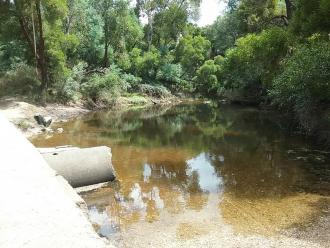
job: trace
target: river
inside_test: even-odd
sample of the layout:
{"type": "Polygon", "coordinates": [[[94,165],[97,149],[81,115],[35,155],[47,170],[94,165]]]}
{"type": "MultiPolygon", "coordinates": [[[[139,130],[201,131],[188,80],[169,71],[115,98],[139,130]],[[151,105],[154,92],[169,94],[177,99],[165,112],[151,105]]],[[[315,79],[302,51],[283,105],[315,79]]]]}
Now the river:
{"type": "MultiPolygon", "coordinates": [[[[280,114],[269,111],[262,111],[252,108],[210,103],[187,103],[174,106],[156,106],[142,109],[138,108],[124,111],[103,111],[92,113],[68,122],[56,124],[64,129],[63,133],[45,134],[32,138],[32,142],[39,147],[66,145],[85,147],[104,145],[111,147],[113,156],[112,160],[119,181],[99,190],[81,194],[88,206],[89,216],[96,230],[99,234],[112,240],[120,247],[187,247],[203,245],[230,247],[226,242],[237,237],[263,237],[264,247],[268,247],[265,242],[277,246],[269,241],[278,236],[284,237],[283,247],[296,247],[289,242],[307,242],[307,247],[328,247],[330,240],[328,223],[330,199],[330,152],[319,149],[297,134],[293,135],[289,130],[288,120],[283,119],[280,114]]],[[[239,245],[240,240],[235,240],[234,244],[239,245]]],[[[252,242],[250,247],[259,247],[252,242]]]]}

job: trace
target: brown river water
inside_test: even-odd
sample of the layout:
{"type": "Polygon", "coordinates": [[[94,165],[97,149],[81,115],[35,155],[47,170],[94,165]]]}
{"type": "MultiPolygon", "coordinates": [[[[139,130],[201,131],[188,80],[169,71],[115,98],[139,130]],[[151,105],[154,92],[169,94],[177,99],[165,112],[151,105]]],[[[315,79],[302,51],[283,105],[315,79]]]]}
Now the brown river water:
{"type": "MultiPolygon", "coordinates": [[[[160,242],[166,247],[167,240],[187,241],[202,237],[212,233],[221,232],[225,240],[227,232],[236,235],[260,235],[267,237],[282,235],[316,242],[326,248],[330,241],[329,231],[330,191],[330,152],[318,149],[299,136],[290,134],[287,127],[289,122],[276,113],[235,106],[199,103],[171,106],[161,106],[123,111],[104,111],[92,113],[68,122],[55,125],[64,129],[63,133],[45,134],[32,138],[32,143],[39,147],[49,147],[63,145],[85,147],[105,145],[111,147],[113,155],[112,162],[117,173],[118,181],[100,189],[81,194],[88,206],[90,220],[100,235],[116,241],[118,246],[126,247],[139,246],[161,247],[160,242]],[[160,237],[158,241],[150,242],[156,240],[155,236],[160,237]]],[[[176,243],[170,247],[180,247],[176,243]]]]}

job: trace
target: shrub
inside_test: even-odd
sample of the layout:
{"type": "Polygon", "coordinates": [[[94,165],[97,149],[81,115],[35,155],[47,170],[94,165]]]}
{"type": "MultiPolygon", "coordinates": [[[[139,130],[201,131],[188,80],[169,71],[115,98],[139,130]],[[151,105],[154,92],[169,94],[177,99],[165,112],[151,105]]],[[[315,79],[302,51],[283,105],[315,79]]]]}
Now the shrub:
{"type": "Polygon", "coordinates": [[[157,72],[156,79],[167,86],[172,92],[191,92],[192,90],[192,84],[186,80],[185,80],[181,77],[183,73],[182,68],[180,64],[165,64],[161,66],[157,72]]]}
{"type": "MultiPolygon", "coordinates": [[[[135,57],[135,70],[137,74],[144,78],[155,78],[157,70],[158,70],[160,62],[160,54],[158,50],[154,48],[153,47],[150,51],[146,52],[141,56],[139,56],[135,57]]],[[[138,49],[133,52],[138,53],[138,49]]]]}
{"type": "Polygon", "coordinates": [[[139,91],[144,94],[155,97],[162,98],[170,96],[171,94],[168,90],[168,89],[163,86],[157,85],[156,85],[143,84],[139,85],[139,91]]]}
{"type": "Polygon", "coordinates": [[[87,67],[87,63],[83,62],[81,62],[74,66],[70,72],[70,76],[63,80],[59,80],[59,81],[55,83],[54,87],[56,92],[56,96],[61,100],[65,102],[72,101],[76,101],[80,99],[81,97],[80,87],[85,77],[85,68],[87,67]]]}
{"type": "Polygon", "coordinates": [[[202,65],[203,61],[208,58],[210,47],[211,49],[211,43],[207,39],[200,35],[196,36],[188,35],[180,39],[179,43],[176,49],[176,60],[180,62],[185,72],[190,75],[194,74],[198,67],[202,65]]]}
{"type": "Polygon", "coordinates": [[[16,67],[14,66],[20,63],[24,63],[25,43],[21,41],[15,41],[17,40],[13,41],[12,41],[5,43],[0,42],[0,72],[5,72],[14,68],[16,67]]]}
{"type": "MultiPolygon", "coordinates": [[[[294,52],[292,56],[284,60],[282,67],[282,72],[274,79],[272,88],[269,92],[273,103],[281,108],[289,111],[293,111],[301,126],[310,133],[318,127],[315,126],[322,125],[324,119],[323,110],[330,104],[330,47],[328,42],[316,41],[306,45],[300,45],[294,52]]],[[[324,126],[322,129],[326,129],[324,126]]]]}
{"type": "Polygon", "coordinates": [[[126,82],[127,86],[128,84],[129,86],[128,90],[130,91],[135,90],[139,87],[138,86],[142,81],[143,80],[139,77],[137,77],[131,74],[130,74],[125,73],[121,75],[122,80],[126,82]]]}
{"type": "Polygon", "coordinates": [[[282,67],[282,73],[275,78],[273,82],[273,86],[269,93],[272,99],[273,103],[283,108],[299,111],[306,108],[302,105],[308,104],[309,106],[312,101],[315,104],[330,102],[330,47],[328,42],[313,42],[310,44],[299,46],[294,52],[292,56],[284,60],[282,67]]]}
{"type": "Polygon", "coordinates": [[[197,91],[205,95],[211,96],[213,95],[214,96],[218,91],[220,87],[218,79],[218,75],[221,69],[220,65],[216,63],[216,57],[215,60],[209,60],[205,61],[203,65],[197,70],[196,75],[194,78],[195,83],[197,91]]]}
{"type": "Polygon", "coordinates": [[[225,59],[223,63],[220,79],[223,83],[226,89],[240,89],[243,95],[259,97],[265,94],[265,89],[269,87],[270,83],[278,69],[280,61],[285,57],[289,48],[289,38],[285,29],[276,27],[264,31],[259,34],[250,34],[237,40],[236,48],[228,49],[225,55],[225,59]]]}
{"type": "Polygon", "coordinates": [[[41,83],[38,78],[35,68],[29,66],[23,63],[20,63],[15,65],[12,69],[5,73],[1,79],[0,77],[0,95],[11,95],[16,94],[27,95],[31,96],[38,95],[41,83]]]}
{"type": "Polygon", "coordinates": [[[131,63],[130,59],[129,54],[125,53],[121,53],[120,55],[119,53],[117,60],[116,59],[116,64],[118,64],[118,66],[124,70],[129,70],[131,67],[131,63]]]}
{"type": "Polygon", "coordinates": [[[88,80],[81,85],[81,90],[84,96],[91,99],[95,102],[99,101],[107,103],[113,102],[113,99],[115,99],[123,93],[131,89],[132,85],[136,87],[141,81],[141,79],[130,74],[123,73],[122,70],[115,65],[111,65],[104,73],[96,73],[91,76],[88,80]]]}
{"type": "Polygon", "coordinates": [[[112,65],[109,69],[106,70],[104,74],[102,74],[96,73],[92,75],[88,81],[82,84],[82,91],[84,95],[91,98],[95,101],[99,98],[102,91],[106,91],[113,96],[118,95],[120,90],[125,87],[123,82],[120,77],[120,69],[115,66],[112,65]]]}

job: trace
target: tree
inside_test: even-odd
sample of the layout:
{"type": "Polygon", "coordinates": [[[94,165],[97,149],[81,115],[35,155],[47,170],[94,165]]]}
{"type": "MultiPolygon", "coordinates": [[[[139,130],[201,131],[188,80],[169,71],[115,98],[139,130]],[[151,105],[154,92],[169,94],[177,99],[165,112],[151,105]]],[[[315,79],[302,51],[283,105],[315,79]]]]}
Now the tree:
{"type": "Polygon", "coordinates": [[[330,30],[330,2],[327,0],[315,0],[311,1],[307,0],[296,0],[295,9],[292,22],[292,27],[295,33],[302,34],[300,35],[307,36],[311,35],[317,32],[328,34],[330,30]]]}
{"type": "Polygon", "coordinates": [[[306,44],[299,45],[293,52],[292,56],[285,59],[282,64],[280,73],[274,78],[272,86],[269,93],[273,104],[282,109],[294,114],[300,126],[308,133],[312,134],[316,132],[323,133],[323,138],[330,140],[329,132],[330,124],[326,112],[330,103],[330,86],[329,82],[330,74],[330,47],[328,41],[311,40],[306,44]]]}
{"type": "Polygon", "coordinates": [[[179,37],[182,33],[187,23],[188,19],[188,14],[185,8],[175,3],[173,3],[167,8],[163,11],[155,15],[154,22],[154,26],[153,45],[157,46],[166,44],[167,46],[174,45],[179,37]]]}
{"type": "Polygon", "coordinates": [[[208,58],[211,45],[210,41],[209,41],[201,35],[195,36],[188,35],[180,39],[179,43],[176,49],[176,60],[183,66],[184,73],[192,76],[200,65],[208,58]]]}
{"type": "Polygon", "coordinates": [[[220,88],[218,79],[218,75],[221,69],[221,66],[217,64],[214,60],[208,60],[204,62],[204,64],[200,67],[199,67],[194,78],[195,83],[196,87],[196,91],[199,93],[210,96],[215,96],[219,88],[220,88]]]}
{"type": "Polygon", "coordinates": [[[285,0],[286,10],[286,15],[288,19],[291,19],[292,18],[293,10],[294,7],[292,1],[294,0],[285,0]]]}
{"type": "Polygon", "coordinates": [[[35,56],[39,73],[41,77],[41,90],[43,97],[43,102],[45,102],[46,91],[48,83],[48,78],[47,63],[44,37],[43,24],[43,19],[41,15],[41,6],[40,0],[36,0],[32,2],[24,1],[19,1],[15,0],[14,3],[17,17],[20,24],[21,29],[24,36],[35,56]],[[29,20],[29,22],[26,21],[29,20]]]}
{"type": "Polygon", "coordinates": [[[101,17],[103,22],[103,39],[104,49],[103,64],[104,68],[109,66],[109,60],[108,56],[109,54],[110,38],[110,34],[111,30],[110,29],[111,11],[113,7],[113,3],[114,4],[112,0],[102,0],[98,1],[93,1],[94,6],[97,12],[101,17]]]}
{"type": "MultiPolygon", "coordinates": [[[[61,43],[66,39],[61,29],[62,20],[66,14],[66,0],[49,0],[45,1],[35,0],[31,1],[23,0],[19,1],[15,0],[13,1],[1,1],[2,9],[12,14],[20,28],[20,34],[24,39],[28,46],[33,59],[30,63],[36,65],[41,82],[42,102],[46,102],[46,91],[51,77],[57,73],[59,68],[55,69],[50,73],[52,67],[65,64],[65,58],[61,43]]],[[[11,27],[1,27],[7,29],[11,27]]]]}
{"type": "Polygon", "coordinates": [[[133,48],[138,41],[142,38],[142,29],[139,24],[138,20],[134,14],[133,9],[130,9],[128,2],[124,0],[117,0],[113,1],[104,0],[100,1],[93,1],[95,8],[97,12],[101,17],[103,25],[103,37],[104,49],[103,66],[108,68],[109,64],[109,49],[110,45],[118,54],[126,53],[127,49],[129,50],[133,48]]]}
{"type": "Polygon", "coordinates": [[[205,29],[205,34],[207,38],[211,41],[212,47],[212,55],[216,56],[217,55],[224,55],[225,51],[229,48],[233,47],[236,41],[242,34],[240,27],[240,22],[236,12],[229,12],[223,16],[219,16],[215,22],[211,25],[205,29]]]}
{"type": "Polygon", "coordinates": [[[142,8],[142,15],[147,17],[148,22],[145,28],[145,33],[147,42],[148,50],[150,50],[152,44],[156,46],[160,44],[162,39],[164,44],[168,41],[176,41],[179,36],[179,34],[183,32],[184,27],[187,23],[189,18],[192,19],[196,19],[198,8],[200,4],[200,0],[167,0],[169,1],[161,0],[146,0],[141,4],[142,8]]]}

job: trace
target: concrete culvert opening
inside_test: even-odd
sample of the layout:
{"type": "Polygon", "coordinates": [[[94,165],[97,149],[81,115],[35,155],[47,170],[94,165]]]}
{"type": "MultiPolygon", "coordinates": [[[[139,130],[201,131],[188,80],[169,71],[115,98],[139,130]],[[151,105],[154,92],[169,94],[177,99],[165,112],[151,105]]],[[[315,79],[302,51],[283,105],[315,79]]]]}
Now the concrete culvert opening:
{"type": "Polygon", "coordinates": [[[112,156],[111,149],[105,146],[99,146],[101,147],[83,148],[82,149],[75,147],[40,148],[39,151],[48,164],[52,168],[60,175],[66,179],[72,187],[79,187],[112,181],[115,179],[115,172],[111,160],[112,156]]]}

